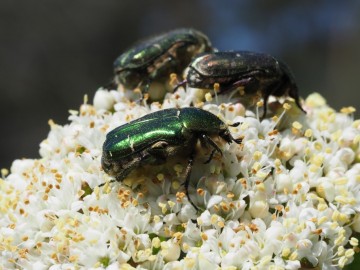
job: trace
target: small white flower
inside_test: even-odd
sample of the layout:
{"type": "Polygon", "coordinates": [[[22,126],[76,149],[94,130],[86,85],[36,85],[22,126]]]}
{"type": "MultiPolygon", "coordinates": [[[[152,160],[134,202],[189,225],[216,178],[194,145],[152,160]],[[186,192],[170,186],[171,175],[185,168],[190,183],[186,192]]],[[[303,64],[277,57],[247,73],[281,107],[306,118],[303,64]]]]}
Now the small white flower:
{"type": "Polygon", "coordinates": [[[223,197],[218,195],[215,195],[211,196],[211,197],[209,201],[208,200],[207,207],[208,209],[214,206],[215,205],[220,203],[223,199],[223,197]]]}
{"type": "Polygon", "coordinates": [[[109,91],[101,89],[100,89],[95,93],[93,102],[94,106],[97,110],[103,109],[104,110],[110,110],[113,106],[115,103],[114,97],[113,96],[109,91]]]}
{"type": "Polygon", "coordinates": [[[302,264],[325,269],[336,269],[351,262],[358,244],[351,236],[353,232],[360,232],[360,166],[358,162],[360,154],[360,122],[353,120],[350,109],[337,113],[326,105],[326,101],[318,95],[309,96],[304,105],[308,113],[299,115],[291,111],[279,110],[282,115],[260,121],[254,112],[245,109],[241,103],[230,104],[227,96],[208,98],[205,104],[199,103],[198,89],[191,90],[180,87],[175,93],[167,93],[163,104],[129,101],[140,98],[137,94],[120,86],[118,90],[107,91],[99,88],[94,97],[94,105],[85,103],[76,111],[71,111],[68,124],[62,126],[49,121],[50,133],[40,146],[41,159],[22,159],[13,162],[10,174],[0,181],[0,265],[7,269],[21,268],[30,269],[154,269],[300,269],[302,264]],[[157,166],[140,167],[121,182],[106,183],[114,179],[101,168],[102,143],[110,130],[152,112],[167,108],[189,107],[195,101],[196,105],[215,114],[227,124],[240,123],[238,127],[228,127],[234,138],[242,138],[242,144],[231,144],[215,139],[223,154],[216,153],[209,164],[204,164],[212,150],[198,143],[188,189],[191,200],[201,211],[196,211],[187,198],[183,185],[188,157],[177,157],[157,166]],[[216,100],[228,102],[217,106],[216,100]]]}
{"type": "Polygon", "coordinates": [[[177,260],[179,258],[180,254],[180,246],[172,240],[168,240],[170,241],[162,242],[161,243],[161,254],[166,262],[173,261],[177,260]]]}

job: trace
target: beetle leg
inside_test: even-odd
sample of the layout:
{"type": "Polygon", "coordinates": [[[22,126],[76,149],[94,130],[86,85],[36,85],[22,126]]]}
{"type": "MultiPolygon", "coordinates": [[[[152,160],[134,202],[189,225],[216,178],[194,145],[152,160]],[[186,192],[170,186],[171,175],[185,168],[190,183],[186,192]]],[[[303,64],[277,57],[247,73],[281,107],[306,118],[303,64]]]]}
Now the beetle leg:
{"type": "Polygon", "coordinates": [[[166,162],[166,159],[169,153],[165,152],[168,148],[168,143],[164,141],[159,141],[151,146],[151,148],[147,150],[147,154],[150,156],[146,157],[149,159],[147,162],[151,163],[153,164],[161,164],[166,162]],[[152,162],[150,162],[150,159],[150,158],[154,158],[152,160],[152,162]]]}
{"type": "Polygon", "coordinates": [[[215,152],[219,152],[222,156],[222,152],[221,150],[218,146],[211,138],[204,134],[203,134],[201,138],[201,140],[207,144],[208,144],[213,147],[213,149],[208,159],[204,164],[208,164],[212,159],[215,153],[215,152]]]}
{"type": "Polygon", "coordinates": [[[229,90],[234,89],[241,86],[246,86],[253,81],[254,81],[254,78],[252,77],[248,77],[250,78],[245,78],[237,81],[232,84],[229,90]]]}
{"type": "Polygon", "coordinates": [[[147,95],[152,81],[150,78],[147,78],[144,82],[144,88],[142,92],[140,101],[142,101],[144,98],[144,96],[146,93],[147,95]]]}
{"type": "MultiPolygon", "coordinates": [[[[237,88],[241,86],[246,87],[248,85],[253,81],[254,81],[254,78],[250,77],[249,78],[245,78],[234,82],[234,83],[227,87],[223,89],[221,89],[221,94],[223,94],[229,91],[234,90],[237,88]]],[[[214,92],[213,97],[215,94],[214,92]]]]}
{"type": "Polygon", "coordinates": [[[204,164],[208,164],[212,159],[216,151],[217,150],[213,149],[207,161],[204,162],[204,164]]]}
{"type": "Polygon", "coordinates": [[[197,211],[199,211],[199,209],[192,201],[189,195],[188,188],[189,185],[191,172],[193,164],[194,157],[194,153],[193,151],[190,155],[188,162],[188,163],[185,174],[186,175],[184,184],[183,184],[185,188],[185,193],[187,197],[188,200],[191,204],[196,210],[197,211]]]}
{"type": "Polygon", "coordinates": [[[267,105],[270,94],[269,91],[265,91],[265,94],[263,96],[263,108],[264,106],[263,112],[263,114],[261,118],[262,121],[265,117],[267,112],[267,105]]]}
{"type": "Polygon", "coordinates": [[[306,112],[302,107],[300,103],[300,99],[298,94],[298,90],[296,85],[292,85],[289,90],[289,93],[288,93],[290,97],[294,99],[296,104],[298,107],[299,108],[306,114],[306,112]]]}
{"type": "Polygon", "coordinates": [[[98,187],[102,187],[103,186],[107,183],[110,183],[108,184],[113,183],[118,180],[114,179],[110,180],[112,181],[101,183],[103,184],[98,185],[98,187]]]}
{"type": "Polygon", "coordinates": [[[183,86],[187,84],[187,80],[186,79],[177,84],[173,90],[174,93],[180,86],[183,86]]]}
{"type": "Polygon", "coordinates": [[[162,150],[166,149],[169,144],[168,142],[164,141],[159,141],[157,142],[150,146],[152,147],[149,149],[154,150],[162,150]]]}
{"type": "Polygon", "coordinates": [[[263,113],[261,120],[262,120],[266,117],[268,101],[270,95],[279,96],[278,93],[279,90],[283,88],[284,82],[276,82],[268,85],[262,90],[263,100],[263,108],[264,106],[263,113]]]}

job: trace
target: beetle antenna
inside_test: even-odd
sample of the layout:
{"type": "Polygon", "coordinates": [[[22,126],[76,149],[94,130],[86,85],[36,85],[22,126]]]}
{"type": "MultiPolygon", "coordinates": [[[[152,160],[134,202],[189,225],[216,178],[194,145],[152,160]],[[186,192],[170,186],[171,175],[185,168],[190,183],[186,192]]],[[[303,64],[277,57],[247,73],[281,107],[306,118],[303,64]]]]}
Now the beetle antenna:
{"type": "MultiPolygon", "coordinates": [[[[231,136],[231,140],[238,144],[241,144],[242,140],[242,138],[238,138],[236,139],[231,136]]],[[[230,125],[227,125],[231,127],[236,127],[240,125],[242,123],[238,122],[236,122],[230,125]]]]}

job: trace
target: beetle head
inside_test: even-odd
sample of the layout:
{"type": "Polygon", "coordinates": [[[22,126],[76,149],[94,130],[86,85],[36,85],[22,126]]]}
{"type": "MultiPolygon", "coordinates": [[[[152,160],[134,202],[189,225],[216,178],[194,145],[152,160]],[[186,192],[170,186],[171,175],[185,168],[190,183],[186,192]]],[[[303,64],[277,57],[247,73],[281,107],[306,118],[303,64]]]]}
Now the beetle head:
{"type": "Polygon", "coordinates": [[[105,157],[105,154],[103,154],[101,159],[101,163],[103,170],[107,173],[111,172],[112,170],[113,164],[109,159],[105,157]]]}

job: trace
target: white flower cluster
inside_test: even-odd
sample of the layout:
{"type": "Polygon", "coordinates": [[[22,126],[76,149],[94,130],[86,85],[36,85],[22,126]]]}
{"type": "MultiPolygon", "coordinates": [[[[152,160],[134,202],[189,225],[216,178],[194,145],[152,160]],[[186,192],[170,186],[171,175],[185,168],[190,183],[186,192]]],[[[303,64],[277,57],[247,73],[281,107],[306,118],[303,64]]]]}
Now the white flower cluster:
{"type": "Polygon", "coordinates": [[[360,231],[360,121],[353,121],[353,108],[349,107],[337,112],[327,106],[325,100],[317,94],[310,95],[305,102],[306,115],[288,103],[283,106],[276,102],[270,104],[272,111],[277,111],[277,116],[260,121],[257,114],[245,110],[241,103],[216,105],[207,102],[196,105],[217,115],[226,123],[240,122],[239,127],[230,127],[232,136],[244,139],[240,145],[217,141],[223,151],[223,155],[215,155],[209,164],[204,164],[211,152],[199,144],[189,188],[190,197],[201,210],[197,212],[187,199],[182,185],[187,159],[173,159],[162,165],[136,169],[122,182],[109,183],[112,178],[101,169],[102,146],[107,132],[120,125],[159,109],[189,106],[193,97],[180,88],[175,94],[169,94],[163,104],[153,103],[149,105],[128,101],[126,92],[98,90],[95,95],[93,105],[84,102],[79,111],[70,111],[69,124],[61,126],[49,121],[51,131],[40,147],[41,159],[24,159],[14,161],[10,174],[3,168],[0,183],[0,269],[208,269],[308,269],[318,267],[322,269],[339,269],[350,263],[358,249],[358,240],[352,236],[360,231]]]}

